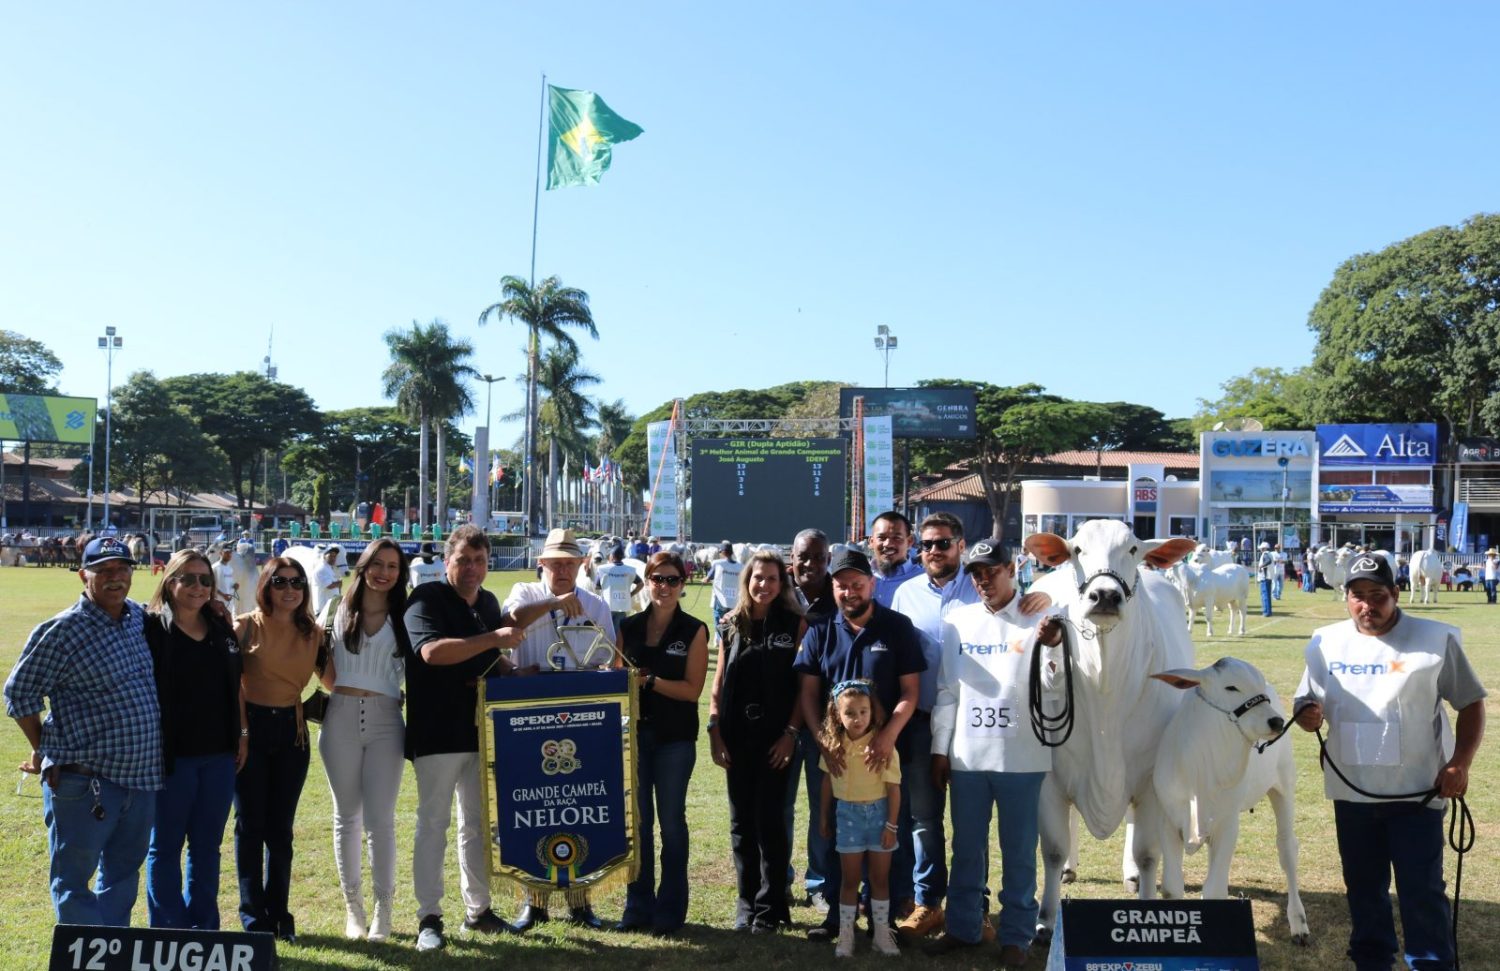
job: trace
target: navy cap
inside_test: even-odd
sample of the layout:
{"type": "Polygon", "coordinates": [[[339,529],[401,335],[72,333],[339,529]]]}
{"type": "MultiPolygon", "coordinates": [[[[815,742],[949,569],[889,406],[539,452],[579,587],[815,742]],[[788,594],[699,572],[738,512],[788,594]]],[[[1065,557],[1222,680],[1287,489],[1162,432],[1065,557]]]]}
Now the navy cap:
{"type": "Polygon", "coordinates": [[[828,573],[832,576],[846,570],[853,570],[867,576],[873,576],[873,571],[868,557],[857,549],[846,547],[835,552],[830,563],[828,573]]]}
{"type": "Polygon", "coordinates": [[[996,567],[1010,564],[1012,560],[1004,543],[1000,537],[991,537],[980,541],[968,549],[965,562],[967,566],[977,566],[996,567]]]}
{"type": "Polygon", "coordinates": [[[131,564],[136,562],[125,543],[113,537],[99,537],[86,544],[82,559],[83,569],[89,569],[106,561],[119,560],[131,564]]]}
{"type": "Polygon", "coordinates": [[[1360,553],[1351,560],[1346,575],[1345,584],[1346,588],[1357,580],[1369,580],[1388,587],[1396,585],[1388,562],[1383,556],[1367,553],[1360,553]]]}

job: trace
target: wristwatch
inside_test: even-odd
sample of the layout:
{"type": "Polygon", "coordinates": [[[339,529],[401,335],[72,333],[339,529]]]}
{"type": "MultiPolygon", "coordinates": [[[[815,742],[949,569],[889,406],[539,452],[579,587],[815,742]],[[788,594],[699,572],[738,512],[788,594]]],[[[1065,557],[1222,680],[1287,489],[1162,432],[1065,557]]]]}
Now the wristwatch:
{"type": "Polygon", "coordinates": [[[657,680],[657,676],[655,673],[651,673],[646,677],[644,686],[649,690],[655,691],[654,690],[657,680]]]}

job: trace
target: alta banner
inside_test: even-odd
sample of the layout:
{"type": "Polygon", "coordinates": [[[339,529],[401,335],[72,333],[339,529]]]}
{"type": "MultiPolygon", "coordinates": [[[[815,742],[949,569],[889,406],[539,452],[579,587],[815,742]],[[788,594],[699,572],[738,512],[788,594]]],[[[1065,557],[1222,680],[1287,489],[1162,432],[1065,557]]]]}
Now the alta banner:
{"type": "Polygon", "coordinates": [[[517,882],[533,892],[596,886],[616,874],[632,879],[637,870],[636,818],[633,798],[635,687],[630,669],[597,671],[546,672],[530,677],[488,677],[481,705],[481,755],[486,787],[486,832],[492,835],[487,845],[490,874],[517,882]]]}

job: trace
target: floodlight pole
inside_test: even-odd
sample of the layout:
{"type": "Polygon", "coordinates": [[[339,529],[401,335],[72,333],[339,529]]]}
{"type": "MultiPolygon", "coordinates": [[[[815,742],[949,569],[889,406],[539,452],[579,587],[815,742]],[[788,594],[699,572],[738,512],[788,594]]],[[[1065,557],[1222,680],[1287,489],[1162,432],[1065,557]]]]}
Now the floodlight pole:
{"type": "Polygon", "coordinates": [[[878,352],[884,356],[884,373],[883,388],[889,388],[889,369],[891,353],[898,348],[898,337],[890,333],[889,325],[878,325],[876,335],[874,339],[874,345],[878,352]]]}
{"type": "Polygon", "coordinates": [[[107,533],[111,527],[110,514],[110,471],[112,415],[112,361],[114,352],[123,346],[123,338],[117,335],[117,328],[113,326],[106,326],[104,335],[98,338],[98,346],[106,351],[107,365],[105,461],[104,489],[103,531],[107,533]]]}
{"type": "MultiPolygon", "coordinates": [[[[493,376],[489,374],[482,374],[479,378],[487,384],[486,409],[486,422],[485,427],[488,435],[491,429],[491,417],[492,389],[493,383],[506,380],[505,376],[493,376]]],[[[486,492],[489,504],[486,510],[486,526],[496,504],[495,496],[497,483],[489,480],[486,492]]],[[[490,456],[486,455],[481,458],[485,463],[485,473],[488,481],[492,465],[490,456]]],[[[494,451],[495,445],[487,440],[489,449],[494,451]]],[[[475,473],[477,482],[478,469],[475,473]]],[[[481,459],[477,456],[476,461],[481,459]]]]}

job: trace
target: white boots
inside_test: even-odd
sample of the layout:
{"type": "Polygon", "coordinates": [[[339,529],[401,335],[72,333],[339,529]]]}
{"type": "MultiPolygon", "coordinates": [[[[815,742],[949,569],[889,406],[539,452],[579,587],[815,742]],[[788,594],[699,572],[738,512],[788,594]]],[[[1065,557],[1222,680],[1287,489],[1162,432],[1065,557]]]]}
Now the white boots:
{"type": "Polygon", "coordinates": [[[900,954],[889,919],[889,900],[871,900],[871,922],[873,929],[873,942],[875,950],[884,956],[896,956],[900,954]]]}
{"type": "Polygon", "coordinates": [[[346,897],[346,923],[344,935],[347,939],[354,940],[364,939],[366,935],[367,922],[363,899],[358,896],[353,897],[346,897]]]}
{"type": "Polygon", "coordinates": [[[849,958],[853,956],[854,950],[857,910],[857,905],[847,905],[839,904],[840,919],[839,928],[835,949],[835,958],[849,958]]]}
{"type": "Polygon", "coordinates": [[[392,900],[388,897],[381,898],[377,897],[374,909],[373,919],[369,927],[368,940],[372,942],[383,942],[388,938],[391,930],[392,914],[392,900]]]}

